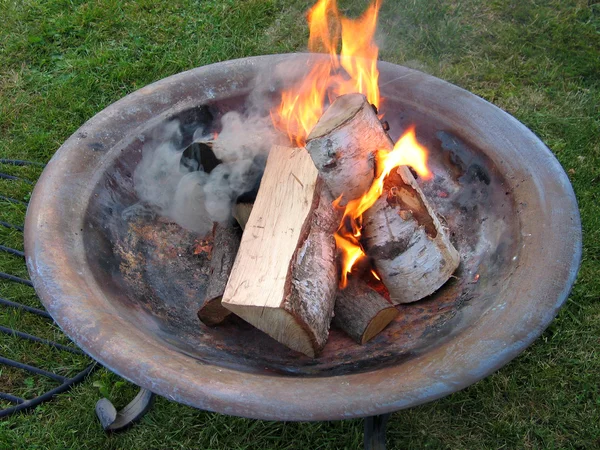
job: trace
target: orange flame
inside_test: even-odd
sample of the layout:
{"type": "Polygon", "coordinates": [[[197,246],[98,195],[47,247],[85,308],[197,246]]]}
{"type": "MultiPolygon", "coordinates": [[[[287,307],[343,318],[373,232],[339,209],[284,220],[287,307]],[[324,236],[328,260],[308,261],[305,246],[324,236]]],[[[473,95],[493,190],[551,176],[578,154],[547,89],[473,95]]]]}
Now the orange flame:
{"type": "MultiPolygon", "coordinates": [[[[342,274],[339,287],[344,288],[347,284],[347,278],[356,262],[366,256],[360,243],[362,215],[376,202],[383,192],[385,178],[390,174],[392,170],[402,165],[410,165],[421,178],[428,179],[432,176],[427,166],[427,150],[417,142],[414,127],[410,127],[399,139],[391,152],[380,150],[376,155],[377,175],[370,188],[362,197],[352,200],[346,205],[341,223],[335,235],[336,244],[341,253],[342,274]]],[[[334,202],[334,206],[340,207],[341,197],[334,202]]]]}
{"type": "MultiPolygon", "coordinates": [[[[378,84],[379,73],[377,69],[378,47],[373,42],[381,0],[374,0],[359,19],[349,19],[341,16],[335,0],[320,0],[306,13],[310,30],[308,51],[328,53],[330,57],[314,62],[307,76],[290,89],[283,92],[279,107],[270,113],[276,127],[286,131],[291,142],[298,146],[303,146],[308,135],[323,114],[327,101],[331,102],[339,95],[358,92],[364,94],[370,103],[379,108],[381,100],[378,84]],[[337,53],[341,41],[341,51],[337,53]]],[[[416,142],[414,128],[410,128],[398,141],[391,152],[380,150],[376,156],[377,175],[369,191],[360,198],[351,201],[344,207],[340,206],[342,197],[333,202],[335,207],[344,209],[343,219],[335,235],[336,243],[341,256],[342,268],[340,287],[347,286],[347,278],[353,267],[365,254],[360,242],[362,216],[382,194],[385,177],[395,168],[401,165],[411,165],[422,178],[428,178],[430,173],[426,165],[426,150],[416,142]]],[[[374,277],[379,278],[374,271],[374,277]]]]}
{"type": "Polygon", "coordinates": [[[379,108],[380,104],[380,98],[378,82],[379,74],[377,68],[378,48],[372,40],[376,30],[380,1],[375,0],[358,20],[350,20],[346,18],[341,18],[342,37],[341,64],[350,76],[349,80],[341,85],[336,91],[337,95],[356,92],[363,93],[367,98],[369,102],[379,108]]]}
{"type": "Polygon", "coordinates": [[[329,54],[331,58],[315,63],[307,76],[289,90],[283,92],[279,108],[271,113],[272,119],[278,128],[286,131],[292,143],[303,147],[306,138],[321,116],[325,107],[326,100],[331,101],[337,96],[347,93],[358,92],[364,94],[371,103],[379,107],[380,100],[377,65],[378,49],[373,41],[380,5],[379,0],[375,0],[360,18],[353,20],[341,17],[335,0],[319,0],[307,13],[310,31],[309,40],[309,50],[314,53],[324,52],[329,54]],[[337,52],[341,39],[341,59],[337,52]]]}

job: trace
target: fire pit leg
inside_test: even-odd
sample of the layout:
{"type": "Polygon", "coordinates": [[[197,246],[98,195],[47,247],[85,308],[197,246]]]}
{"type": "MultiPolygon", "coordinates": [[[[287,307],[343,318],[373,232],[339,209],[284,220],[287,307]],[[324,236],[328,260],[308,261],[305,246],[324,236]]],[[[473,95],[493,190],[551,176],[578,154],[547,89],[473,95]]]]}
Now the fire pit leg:
{"type": "Polygon", "coordinates": [[[117,411],[113,404],[107,399],[103,398],[98,401],[95,408],[96,414],[102,425],[104,431],[118,431],[126,428],[137,421],[147,413],[151,406],[155,395],[147,389],[141,388],[139,392],[133,400],[120,411],[117,411]]]}
{"type": "Polygon", "coordinates": [[[391,415],[392,414],[383,414],[381,415],[368,417],[364,419],[364,450],[385,450],[386,446],[386,425],[391,415]]]}

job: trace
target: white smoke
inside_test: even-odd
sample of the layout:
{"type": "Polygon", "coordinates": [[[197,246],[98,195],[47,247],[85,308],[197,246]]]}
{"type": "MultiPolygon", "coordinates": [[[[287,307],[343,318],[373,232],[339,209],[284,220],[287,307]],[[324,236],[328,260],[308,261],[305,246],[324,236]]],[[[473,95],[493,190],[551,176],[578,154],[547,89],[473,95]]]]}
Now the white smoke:
{"type": "MultiPolygon", "coordinates": [[[[155,133],[142,150],[143,156],[134,173],[134,185],[136,193],[143,204],[151,205],[159,214],[200,235],[206,235],[211,231],[214,222],[222,223],[230,220],[234,203],[239,196],[255,188],[259,182],[267,155],[275,139],[276,133],[268,116],[257,116],[255,110],[250,108],[251,114],[242,114],[234,111],[224,114],[221,118],[221,131],[216,139],[212,141],[212,136],[206,136],[203,128],[198,128],[194,133],[194,142],[211,142],[214,155],[223,162],[217,165],[209,174],[202,170],[194,160],[185,165],[180,164],[185,147],[179,122],[175,120],[168,123],[155,133]]],[[[129,209],[124,212],[124,217],[129,217],[139,209],[129,209]]]]}
{"type": "Polygon", "coordinates": [[[215,156],[223,162],[206,174],[194,159],[185,159],[185,164],[181,163],[183,153],[186,149],[179,121],[173,120],[156,130],[144,146],[142,159],[134,172],[134,186],[141,203],[124,211],[123,218],[149,213],[145,205],[150,206],[161,215],[198,234],[205,235],[211,232],[214,221],[222,223],[231,219],[233,205],[239,196],[255,189],[259,183],[267,156],[273,144],[281,143],[289,145],[288,137],[274,129],[270,115],[273,97],[278,102],[277,92],[288,87],[307,74],[311,66],[309,62],[312,56],[304,54],[293,57],[256,76],[242,112],[236,111],[227,112],[215,120],[220,123],[220,132],[215,140],[212,135],[212,129],[197,128],[193,134],[193,142],[210,142],[215,156]]]}

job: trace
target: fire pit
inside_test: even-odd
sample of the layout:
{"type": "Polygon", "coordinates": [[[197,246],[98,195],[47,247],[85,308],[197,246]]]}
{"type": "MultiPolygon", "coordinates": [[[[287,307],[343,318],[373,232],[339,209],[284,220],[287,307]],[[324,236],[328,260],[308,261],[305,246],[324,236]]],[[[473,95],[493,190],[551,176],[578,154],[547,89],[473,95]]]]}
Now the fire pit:
{"type": "Polygon", "coordinates": [[[235,60],[198,68],[154,83],[113,104],[86,123],[57,152],[39,180],[29,207],[26,225],[27,264],[36,289],[48,311],[68,335],[89,354],[120,376],[167,398],[202,409],[253,418],[283,420],[328,420],[371,416],[417,405],[462,389],[503,366],[537,338],[564,303],[575,278],[581,255],[581,228],[574,194],[562,167],[539,139],[510,115],[470,93],[426,74],[380,61],[380,88],[393,138],[410,124],[416,124],[419,139],[430,151],[430,167],[435,177],[420,186],[454,233],[452,239],[461,255],[461,266],[453,279],[435,294],[415,304],[399,306],[401,313],[389,327],[362,347],[334,328],[323,352],[316,360],[296,354],[240,320],[212,329],[199,326],[196,313],[208,280],[207,265],[202,255],[200,237],[157,215],[130,209],[138,202],[132,175],[142,156],[142,146],[151,144],[158,129],[178,118],[184,147],[191,145],[193,130],[200,126],[218,131],[220,118],[228,111],[243,109],[255,76],[285,60],[306,63],[307,55],[272,55],[235,60]]]}

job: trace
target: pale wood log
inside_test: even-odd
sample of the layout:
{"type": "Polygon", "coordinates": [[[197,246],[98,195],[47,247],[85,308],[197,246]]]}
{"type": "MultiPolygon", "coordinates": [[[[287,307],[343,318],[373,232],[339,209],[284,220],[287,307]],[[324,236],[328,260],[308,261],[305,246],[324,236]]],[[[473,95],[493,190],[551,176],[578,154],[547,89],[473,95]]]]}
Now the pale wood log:
{"type": "MultiPolygon", "coordinates": [[[[450,241],[446,230],[424,196],[407,166],[400,166],[394,183],[386,183],[387,187],[381,198],[363,216],[363,243],[386,287],[394,304],[412,302],[431,294],[445,283],[460,263],[459,255],[450,241]],[[386,201],[393,187],[393,193],[401,193],[391,202],[386,201]]],[[[393,144],[365,97],[360,94],[347,94],[336,99],[322,117],[307,139],[307,148],[328,188],[336,198],[342,193],[347,200],[359,197],[367,191],[374,179],[372,156],[377,150],[393,151],[393,144]]]]}
{"type": "Polygon", "coordinates": [[[399,315],[399,311],[389,302],[361,280],[354,280],[344,289],[339,291],[336,298],[333,323],[344,331],[359,344],[364,344],[374,337],[399,315]]]}
{"type": "Polygon", "coordinates": [[[232,312],[222,306],[221,302],[239,247],[241,239],[241,229],[232,224],[215,224],[213,231],[213,246],[211,254],[210,271],[210,276],[207,288],[205,299],[197,314],[200,320],[206,325],[213,326],[222,322],[232,312]]]}
{"type": "Polygon", "coordinates": [[[243,235],[239,251],[224,294],[222,304],[234,313],[288,347],[313,357],[323,348],[326,342],[333,311],[337,282],[336,252],[333,234],[339,221],[339,213],[330,205],[333,200],[318,178],[318,173],[306,149],[273,147],[269,155],[259,190],[243,235]]]}

